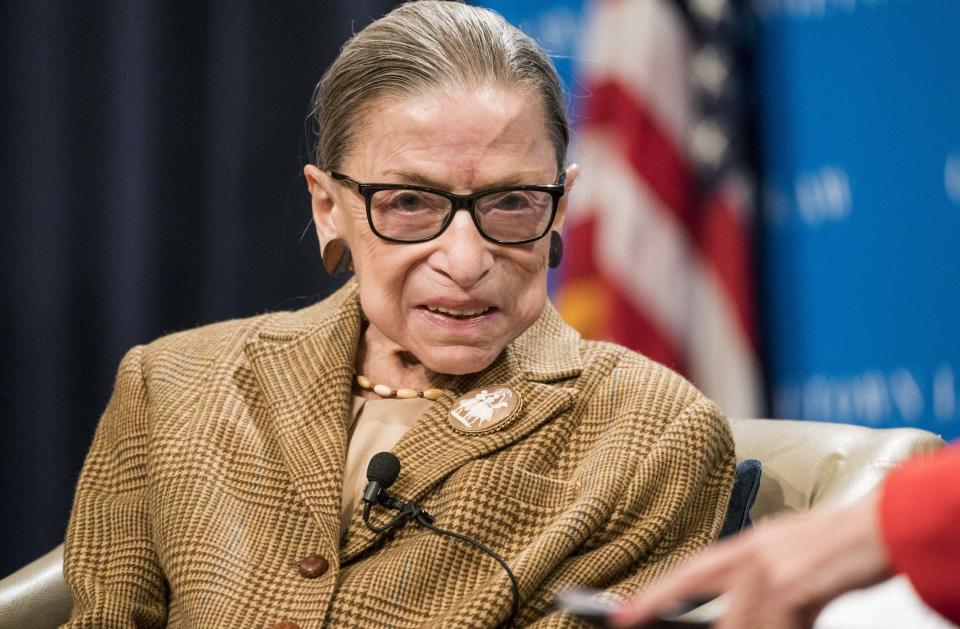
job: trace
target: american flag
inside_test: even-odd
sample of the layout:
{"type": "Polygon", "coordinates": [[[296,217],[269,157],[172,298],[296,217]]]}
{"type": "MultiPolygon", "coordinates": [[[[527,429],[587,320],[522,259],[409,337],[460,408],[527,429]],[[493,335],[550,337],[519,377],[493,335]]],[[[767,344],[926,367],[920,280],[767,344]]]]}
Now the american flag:
{"type": "Polygon", "coordinates": [[[740,50],[743,34],[742,12],[728,0],[595,0],[588,6],[589,24],[581,58],[576,108],[581,112],[574,152],[584,172],[573,196],[566,226],[566,256],[556,300],[565,318],[587,336],[618,341],[684,373],[731,416],[756,416],[762,411],[762,390],[757,350],[752,237],[754,212],[751,182],[744,164],[740,50]]]}

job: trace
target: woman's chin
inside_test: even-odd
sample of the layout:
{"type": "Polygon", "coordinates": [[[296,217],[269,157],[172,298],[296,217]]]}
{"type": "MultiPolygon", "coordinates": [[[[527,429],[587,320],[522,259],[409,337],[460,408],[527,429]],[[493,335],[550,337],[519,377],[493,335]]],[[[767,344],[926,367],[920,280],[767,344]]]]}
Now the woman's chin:
{"type": "Polygon", "coordinates": [[[479,348],[467,346],[446,346],[428,350],[418,357],[427,368],[436,373],[455,375],[464,375],[482,371],[491,365],[501,352],[488,348],[479,348]]]}

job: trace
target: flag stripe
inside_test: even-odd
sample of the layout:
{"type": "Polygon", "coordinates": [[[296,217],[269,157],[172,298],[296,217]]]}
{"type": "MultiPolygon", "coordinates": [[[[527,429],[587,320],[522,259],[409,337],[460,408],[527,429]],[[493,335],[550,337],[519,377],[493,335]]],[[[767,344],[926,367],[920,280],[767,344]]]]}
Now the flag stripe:
{"type": "MultiPolygon", "coordinates": [[[[690,232],[657,197],[616,148],[607,140],[608,134],[584,133],[579,148],[585,175],[582,189],[578,191],[577,204],[587,209],[588,215],[601,217],[591,235],[590,251],[594,267],[612,281],[616,281],[622,293],[629,296],[636,310],[644,310],[646,317],[660,327],[663,333],[681,347],[690,314],[687,289],[693,243],[690,232]]],[[[579,257],[571,263],[581,263],[579,257]]]]}
{"type": "Polygon", "coordinates": [[[664,327],[650,319],[646,310],[637,306],[637,298],[624,292],[622,283],[608,276],[592,262],[592,250],[588,245],[597,241],[597,217],[595,216],[575,222],[568,231],[567,237],[575,246],[570,252],[574,260],[566,279],[566,292],[561,294],[559,306],[572,322],[582,322],[579,328],[590,330],[592,336],[605,338],[629,347],[643,347],[645,355],[678,370],[683,368],[683,353],[677,340],[664,333],[664,327]],[[574,299],[577,303],[565,303],[564,299],[574,299]]]}
{"type": "Polygon", "coordinates": [[[703,265],[693,277],[693,296],[691,307],[699,314],[691,327],[686,355],[689,367],[689,376],[706,395],[717,401],[729,416],[754,417],[763,406],[760,372],[754,349],[747,336],[742,334],[733,303],[711,267],[703,265]]]}
{"type": "MultiPolygon", "coordinates": [[[[660,0],[600,0],[592,4],[591,27],[587,29],[583,58],[583,77],[598,84],[608,82],[620,84],[635,99],[646,104],[650,111],[650,117],[674,139],[688,138],[692,120],[686,64],[690,51],[683,15],[673,3],[660,0]]],[[[588,92],[590,100],[595,100],[596,96],[588,92]]]]}
{"type": "Polygon", "coordinates": [[[586,129],[602,127],[613,131],[608,139],[623,155],[636,171],[636,175],[645,181],[666,207],[673,211],[681,222],[692,228],[691,195],[692,181],[689,169],[676,143],[658,124],[649,111],[619,84],[611,82],[601,82],[592,85],[584,123],[586,129]]]}
{"type": "Polygon", "coordinates": [[[739,331],[752,345],[756,346],[756,325],[754,305],[754,271],[752,265],[752,239],[749,226],[744,224],[745,217],[739,206],[729,185],[721,185],[703,206],[701,224],[698,239],[700,248],[704,253],[705,261],[716,275],[723,288],[723,293],[732,304],[735,310],[739,331]]]}

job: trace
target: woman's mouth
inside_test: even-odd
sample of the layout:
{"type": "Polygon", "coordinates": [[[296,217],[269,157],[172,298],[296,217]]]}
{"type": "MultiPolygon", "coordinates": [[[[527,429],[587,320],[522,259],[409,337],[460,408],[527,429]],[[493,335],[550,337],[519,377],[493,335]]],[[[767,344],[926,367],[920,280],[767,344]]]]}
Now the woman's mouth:
{"type": "Polygon", "coordinates": [[[457,309],[438,306],[427,305],[423,307],[433,313],[456,319],[467,319],[484,315],[494,308],[490,306],[486,306],[474,308],[469,308],[457,309]]]}

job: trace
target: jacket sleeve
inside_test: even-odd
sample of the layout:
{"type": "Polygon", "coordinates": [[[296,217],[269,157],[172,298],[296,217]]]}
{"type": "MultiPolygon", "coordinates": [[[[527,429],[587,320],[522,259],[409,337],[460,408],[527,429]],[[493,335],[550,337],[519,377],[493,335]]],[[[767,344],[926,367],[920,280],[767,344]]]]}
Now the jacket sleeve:
{"type": "MultiPolygon", "coordinates": [[[[605,546],[592,552],[588,560],[597,565],[607,564],[615,576],[602,587],[611,600],[622,601],[647,587],[677,566],[684,560],[715,541],[722,525],[730,495],[736,461],[733,442],[728,425],[719,408],[709,400],[702,398],[686,408],[657,439],[635,475],[635,481],[626,493],[624,508],[636,514],[629,527],[605,546]],[[624,567],[620,557],[629,557],[624,567]]],[[[559,627],[588,627],[582,622],[566,613],[552,612],[530,625],[539,629],[559,627]]]]}
{"type": "Polygon", "coordinates": [[[960,524],[960,446],[956,444],[932,455],[913,460],[891,474],[884,484],[880,501],[880,528],[889,556],[895,570],[906,574],[920,596],[927,604],[954,623],[960,623],[960,536],[957,531],[960,524]]]}
{"type": "Polygon", "coordinates": [[[113,394],[99,424],[79,478],[65,541],[64,575],[72,591],[74,603],[71,619],[64,627],[162,627],[166,620],[166,590],[164,578],[152,544],[147,488],[148,438],[147,392],[141,366],[142,347],[135,347],[125,356],[120,365],[113,394]]]}

